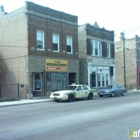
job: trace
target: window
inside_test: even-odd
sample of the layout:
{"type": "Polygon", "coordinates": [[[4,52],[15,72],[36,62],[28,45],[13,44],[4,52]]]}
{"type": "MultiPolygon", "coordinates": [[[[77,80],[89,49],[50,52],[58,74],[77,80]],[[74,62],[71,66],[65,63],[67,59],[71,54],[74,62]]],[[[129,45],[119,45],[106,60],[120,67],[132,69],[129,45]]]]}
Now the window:
{"type": "Polygon", "coordinates": [[[81,85],[80,87],[79,85],[77,88],[77,91],[81,91],[82,89],[81,85]]]}
{"type": "Polygon", "coordinates": [[[110,44],[108,42],[107,47],[107,57],[110,58],[110,44]]]}
{"type": "Polygon", "coordinates": [[[93,43],[93,54],[92,52],[93,56],[100,56],[101,58],[102,54],[102,46],[101,42],[93,40],[92,45],[93,43]]]}
{"type": "Polygon", "coordinates": [[[83,86],[83,90],[89,90],[87,86],[83,86]]]}
{"type": "Polygon", "coordinates": [[[34,91],[41,91],[42,89],[42,74],[40,73],[34,73],[33,76],[33,87],[34,91]]]}
{"type": "Polygon", "coordinates": [[[67,73],[60,72],[62,73],[56,72],[46,72],[46,83],[47,87],[46,91],[50,90],[54,91],[55,90],[59,90],[66,89],[67,83],[67,73]]]}
{"type": "Polygon", "coordinates": [[[71,36],[67,36],[66,40],[67,52],[68,53],[72,53],[73,52],[72,43],[72,37],[71,36]]]}
{"type": "Polygon", "coordinates": [[[37,30],[37,50],[44,50],[44,32],[42,31],[37,30]]]}
{"type": "Polygon", "coordinates": [[[55,52],[59,52],[59,35],[55,33],[53,33],[52,41],[53,43],[53,51],[55,52]]]}

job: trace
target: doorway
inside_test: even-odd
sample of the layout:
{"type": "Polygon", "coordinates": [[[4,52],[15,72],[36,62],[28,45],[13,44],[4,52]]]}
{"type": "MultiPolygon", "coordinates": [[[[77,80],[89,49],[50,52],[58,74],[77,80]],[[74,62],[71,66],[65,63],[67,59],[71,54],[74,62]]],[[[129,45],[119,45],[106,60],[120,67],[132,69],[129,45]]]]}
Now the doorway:
{"type": "Polygon", "coordinates": [[[69,73],[69,85],[73,84],[71,83],[76,83],[76,73],[69,73]]]}

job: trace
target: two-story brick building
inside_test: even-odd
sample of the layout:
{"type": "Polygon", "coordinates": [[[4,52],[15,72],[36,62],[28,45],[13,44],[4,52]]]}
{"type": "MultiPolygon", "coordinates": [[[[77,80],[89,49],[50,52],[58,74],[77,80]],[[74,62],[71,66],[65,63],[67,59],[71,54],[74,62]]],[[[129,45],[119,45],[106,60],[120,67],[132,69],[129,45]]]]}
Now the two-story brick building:
{"type": "Polygon", "coordinates": [[[103,28],[99,28],[99,27],[96,21],[94,25],[87,24],[79,26],[78,31],[78,38],[79,44],[78,42],[79,48],[80,68],[80,76],[80,83],[83,83],[88,85],[88,86],[97,88],[106,86],[115,83],[115,62],[114,39],[114,31],[110,31],[103,28]]]}
{"type": "Polygon", "coordinates": [[[19,98],[29,98],[33,96],[38,96],[49,95],[49,92],[55,90],[64,89],[68,84],[75,83],[79,83],[79,70],[78,47],[78,22],[77,24],[78,17],[73,15],[51,9],[52,8],[45,7],[35,4],[31,2],[25,2],[24,6],[10,13],[6,13],[1,9],[0,22],[0,52],[3,56],[3,63],[5,70],[0,72],[0,82],[1,86],[0,90],[1,96],[8,96],[9,92],[14,94],[15,92],[10,87],[8,91],[8,86],[14,83],[19,83],[17,88],[19,98]],[[4,84],[6,88],[5,92],[3,89],[4,84]]]}
{"type": "MultiPolygon", "coordinates": [[[[132,88],[140,88],[140,37],[136,36],[134,38],[126,39],[125,40],[125,56],[126,78],[126,87],[131,89],[132,88]]],[[[124,60],[123,41],[118,41],[116,42],[115,43],[115,53],[116,57],[115,61],[116,69],[116,82],[120,84],[124,85],[124,60]]]]}

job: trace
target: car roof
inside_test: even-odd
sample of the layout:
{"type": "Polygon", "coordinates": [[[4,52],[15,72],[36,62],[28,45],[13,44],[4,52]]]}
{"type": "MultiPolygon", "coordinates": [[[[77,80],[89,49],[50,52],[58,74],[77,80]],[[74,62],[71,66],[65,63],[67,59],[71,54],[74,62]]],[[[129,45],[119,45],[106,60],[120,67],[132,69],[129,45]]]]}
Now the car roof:
{"type": "Polygon", "coordinates": [[[86,86],[88,85],[78,84],[72,84],[70,85],[68,86],[86,86]]]}

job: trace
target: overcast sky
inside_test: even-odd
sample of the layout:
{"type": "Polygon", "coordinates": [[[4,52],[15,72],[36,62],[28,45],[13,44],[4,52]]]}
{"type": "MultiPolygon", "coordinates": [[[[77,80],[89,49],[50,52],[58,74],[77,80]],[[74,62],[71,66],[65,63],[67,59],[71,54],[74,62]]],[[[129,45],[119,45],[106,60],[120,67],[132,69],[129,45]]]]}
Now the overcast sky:
{"type": "MultiPolygon", "coordinates": [[[[120,36],[120,32],[125,32],[125,37],[128,38],[132,38],[136,36],[134,35],[139,35],[140,37],[140,0],[29,0],[37,4],[43,5],[43,6],[52,8],[53,9],[65,12],[74,15],[78,16],[78,23],[79,25],[87,23],[94,24],[96,20],[100,28],[104,28],[108,30],[113,30],[115,33],[115,41],[118,41],[120,36]]],[[[25,0],[0,0],[0,5],[4,5],[5,12],[9,12],[8,13],[21,7],[25,5],[24,4],[25,0]]]]}

